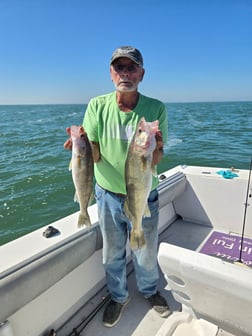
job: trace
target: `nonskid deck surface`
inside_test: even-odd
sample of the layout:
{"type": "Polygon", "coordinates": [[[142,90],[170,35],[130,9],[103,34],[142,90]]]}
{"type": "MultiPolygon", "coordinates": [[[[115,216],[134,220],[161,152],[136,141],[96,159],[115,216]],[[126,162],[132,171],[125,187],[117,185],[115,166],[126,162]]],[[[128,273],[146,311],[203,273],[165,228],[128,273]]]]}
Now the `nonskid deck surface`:
{"type": "MultiPolygon", "coordinates": [[[[151,308],[149,302],[137,291],[134,271],[128,276],[128,284],[130,296],[130,301],[124,309],[123,309],[121,318],[117,325],[112,328],[103,327],[102,320],[103,312],[104,308],[100,310],[92,321],[83,331],[80,335],[84,336],[116,336],[114,335],[126,336],[135,335],[133,336],[152,335],[154,336],[166,319],[159,317],[157,313],[151,308]]],[[[169,303],[171,310],[179,310],[180,305],[174,301],[169,291],[165,291],[166,282],[162,275],[159,282],[159,288],[162,294],[166,298],[169,303]]]]}
{"type": "MultiPolygon", "coordinates": [[[[109,295],[106,286],[81,309],[73,317],[68,323],[59,330],[57,330],[57,336],[71,336],[75,335],[82,336],[128,336],[132,335],[136,336],[140,336],[144,335],[149,336],[155,335],[166,319],[160,317],[151,307],[149,303],[137,290],[135,275],[132,264],[128,265],[128,285],[130,296],[130,300],[126,307],[123,309],[121,318],[117,325],[112,328],[105,327],[102,322],[103,312],[106,305],[109,300],[109,295]]],[[[181,309],[181,305],[173,299],[170,291],[165,290],[167,283],[161,271],[160,272],[160,277],[158,286],[161,293],[166,299],[169,304],[171,311],[178,311],[181,309]]]]}
{"type": "Polygon", "coordinates": [[[198,250],[199,248],[209,235],[212,232],[213,228],[209,226],[201,225],[179,219],[177,219],[174,223],[167,228],[160,236],[160,241],[175,245],[181,247],[191,250],[198,250]]]}
{"type": "MultiPolygon", "coordinates": [[[[151,308],[147,300],[138,292],[132,262],[128,267],[128,284],[130,296],[130,301],[127,306],[123,309],[121,318],[117,325],[112,328],[103,327],[102,318],[104,309],[109,299],[108,292],[106,286],[90,301],[88,305],[84,306],[67,325],[57,332],[57,336],[79,335],[82,336],[128,336],[132,335],[137,336],[152,336],[156,334],[166,319],[159,317],[157,313],[151,308]]],[[[160,242],[166,242],[192,250],[199,250],[202,245],[208,238],[213,230],[213,227],[199,225],[194,223],[184,221],[178,218],[174,223],[167,228],[160,236],[160,242]]],[[[160,270],[160,277],[158,287],[161,293],[166,299],[172,312],[180,311],[181,307],[180,303],[176,302],[167,286],[167,282],[160,270]]],[[[231,336],[233,335],[220,329],[216,336],[231,336]]]]}
{"type": "MultiPolygon", "coordinates": [[[[81,310],[78,313],[70,323],[57,332],[57,336],[75,335],[73,329],[79,332],[78,335],[88,336],[99,335],[105,336],[108,335],[112,336],[116,335],[125,336],[143,336],[141,335],[151,336],[155,335],[166,319],[160,317],[150,306],[149,302],[139,293],[137,289],[135,276],[132,264],[128,265],[128,284],[130,296],[130,301],[123,311],[122,316],[117,325],[112,328],[103,327],[102,320],[103,312],[106,304],[109,298],[106,287],[93,298],[91,302],[81,310]],[[92,309],[96,310],[94,314],[90,313],[92,309]],[[89,321],[88,315],[92,316],[89,321]],[[100,308],[96,309],[97,305],[100,308]]],[[[159,240],[183,246],[192,249],[196,249],[209,233],[212,228],[196,225],[179,219],[176,221],[161,234],[159,240]]],[[[161,271],[158,285],[158,289],[166,299],[172,312],[181,310],[181,305],[173,299],[170,291],[166,289],[167,283],[161,271]]]]}
{"type": "MultiPolygon", "coordinates": [[[[109,299],[109,294],[105,285],[101,291],[86,305],[64,326],[59,330],[57,330],[57,336],[68,336],[73,335],[92,336],[97,335],[108,336],[128,336],[132,335],[136,336],[140,336],[144,335],[149,336],[154,336],[166,319],[160,317],[150,306],[149,302],[139,293],[137,289],[135,275],[132,262],[128,265],[128,283],[127,281],[130,295],[130,301],[124,309],[120,321],[112,328],[104,327],[102,321],[103,311],[109,299]]],[[[177,311],[181,309],[181,305],[173,299],[171,292],[165,289],[167,282],[160,270],[160,277],[158,285],[158,289],[168,302],[171,311],[177,311]]],[[[166,230],[160,236],[160,241],[165,241],[166,237],[166,230]]]]}

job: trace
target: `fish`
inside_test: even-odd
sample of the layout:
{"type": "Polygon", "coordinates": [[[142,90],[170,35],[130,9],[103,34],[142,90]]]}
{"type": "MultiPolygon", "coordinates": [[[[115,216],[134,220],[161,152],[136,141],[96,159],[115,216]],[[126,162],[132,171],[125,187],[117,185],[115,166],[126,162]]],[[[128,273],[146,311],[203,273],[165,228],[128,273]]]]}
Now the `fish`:
{"type": "Polygon", "coordinates": [[[156,147],[156,140],[155,136],[158,131],[159,121],[147,122],[143,116],[138,123],[132,139],[130,143],[125,165],[125,180],[127,193],[124,204],[124,210],[126,215],[129,219],[131,221],[132,227],[130,234],[130,245],[132,249],[137,249],[145,246],[146,244],[145,238],[142,229],[142,218],[151,216],[147,201],[152,188],[152,176],[154,174],[154,167],[152,163],[153,152],[156,147]]]}
{"type": "Polygon", "coordinates": [[[94,165],[91,146],[88,138],[87,134],[82,126],[74,125],[65,129],[70,138],[72,143],[72,157],[70,163],[69,168],[72,172],[72,177],[75,188],[75,193],[74,200],[79,203],[80,209],[78,220],[78,227],[80,228],[84,226],[91,226],[90,218],[87,209],[91,202],[93,197],[93,187],[94,165]]]}

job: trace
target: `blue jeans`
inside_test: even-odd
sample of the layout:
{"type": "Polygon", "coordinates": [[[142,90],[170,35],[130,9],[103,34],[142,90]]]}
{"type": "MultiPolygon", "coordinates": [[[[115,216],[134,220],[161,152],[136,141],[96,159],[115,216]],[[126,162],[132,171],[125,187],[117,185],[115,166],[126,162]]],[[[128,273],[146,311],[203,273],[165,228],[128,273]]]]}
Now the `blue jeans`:
{"type": "MultiPolygon", "coordinates": [[[[120,303],[124,303],[127,299],[129,295],[127,284],[126,271],[126,245],[131,229],[131,224],[124,212],[124,204],[125,198],[109,191],[105,190],[96,183],[95,190],[96,198],[98,209],[99,222],[103,238],[103,264],[105,269],[107,284],[110,293],[113,300],[120,303]]],[[[146,242],[146,246],[140,249],[132,250],[132,255],[136,276],[138,290],[147,298],[156,293],[157,289],[158,272],[157,259],[158,231],[159,208],[158,195],[157,190],[153,190],[150,194],[148,199],[148,203],[152,217],[144,217],[142,223],[142,228],[144,232],[146,242]]]]}

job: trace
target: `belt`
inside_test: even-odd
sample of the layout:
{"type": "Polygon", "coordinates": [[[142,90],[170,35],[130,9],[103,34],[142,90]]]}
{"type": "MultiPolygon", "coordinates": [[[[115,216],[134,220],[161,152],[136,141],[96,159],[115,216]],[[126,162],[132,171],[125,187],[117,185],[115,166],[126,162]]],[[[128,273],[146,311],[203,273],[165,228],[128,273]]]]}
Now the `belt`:
{"type": "Polygon", "coordinates": [[[112,191],[105,189],[98,184],[101,189],[105,190],[110,193],[113,194],[118,197],[124,198],[128,195],[125,194],[112,192],[112,191]]]}
{"type": "Polygon", "coordinates": [[[109,191],[113,194],[114,194],[118,197],[126,197],[127,195],[126,194],[116,193],[109,191]]]}

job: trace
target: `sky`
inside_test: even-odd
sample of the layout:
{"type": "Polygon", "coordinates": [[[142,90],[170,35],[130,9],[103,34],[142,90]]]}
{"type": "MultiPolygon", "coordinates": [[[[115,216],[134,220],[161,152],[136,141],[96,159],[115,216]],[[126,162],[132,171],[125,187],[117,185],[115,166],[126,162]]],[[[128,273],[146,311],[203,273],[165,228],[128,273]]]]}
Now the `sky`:
{"type": "Polygon", "coordinates": [[[252,0],[131,0],[125,1],[113,0],[0,0],[0,104],[86,104],[93,97],[113,91],[114,87],[109,74],[110,57],[114,49],[122,45],[133,45],[142,51],[144,60],[145,76],[139,87],[140,93],[168,102],[235,101],[252,101],[252,0]]]}

